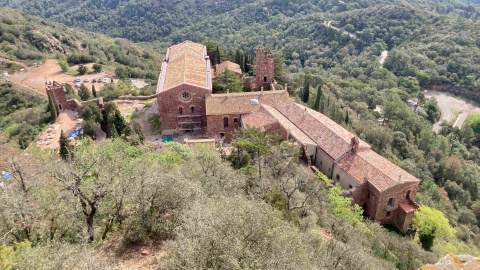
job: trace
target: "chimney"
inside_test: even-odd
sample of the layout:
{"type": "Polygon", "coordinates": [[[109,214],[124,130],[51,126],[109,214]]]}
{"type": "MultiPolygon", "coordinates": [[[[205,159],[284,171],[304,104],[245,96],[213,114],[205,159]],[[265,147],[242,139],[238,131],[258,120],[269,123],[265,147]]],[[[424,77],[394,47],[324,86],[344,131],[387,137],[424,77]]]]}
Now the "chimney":
{"type": "Polygon", "coordinates": [[[262,86],[261,88],[261,93],[262,97],[264,93],[264,88],[262,86]]]}
{"type": "Polygon", "coordinates": [[[366,173],[365,180],[368,181],[369,174],[369,170],[366,170],[366,173]]]}
{"type": "Polygon", "coordinates": [[[227,96],[228,98],[229,96],[229,90],[228,88],[226,92],[227,96]]]}
{"type": "Polygon", "coordinates": [[[400,183],[402,179],[402,177],[403,176],[399,175],[397,183],[400,183]]]}
{"type": "Polygon", "coordinates": [[[285,87],[284,91],[285,90],[287,93],[288,89],[288,84],[286,82],[285,87]]]}
{"type": "Polygon", "coordinates": [[[351,142],[351,151],[354,153],[356,153],[358,148],[359,142],[358,138],[356,137],[352,137],[351,142]]]}

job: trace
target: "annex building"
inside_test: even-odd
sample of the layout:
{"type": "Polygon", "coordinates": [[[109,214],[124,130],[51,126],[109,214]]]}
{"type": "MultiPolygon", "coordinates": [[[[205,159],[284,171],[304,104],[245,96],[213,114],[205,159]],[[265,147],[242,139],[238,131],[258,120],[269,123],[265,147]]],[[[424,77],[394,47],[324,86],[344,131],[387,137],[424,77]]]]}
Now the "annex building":
{"type": "Polygon", "coordinates": [[[233,131],[240,128],[255,127],[279,134],[286,140],[293,140],[302,145],[305,158],[319,170],[337,183],[351,195],[356,203],[362,207],[366,216],[382,224],[392,224],[404,233],[409,229],[415,211],[420,207],[414,202],[420,180],[372,150],[371,146],[332,120],[320,113],[296,103],[290,98],[285,85],[285,90],[276,90],[276,83],[274,79],[274,55],[259,48],[257,50],[257,58],[256,77],[243,77],[237,64],[228,61],[212,67],[205,46],[188,41],[169,47],[163,63],[157,89],[157,98],[163,133],[167,135],[178,135],[188,132],[202,133],[213,139],[231,140],[233,131]],[[212,94],[212,75],[227,68],[242,76],[245,85],[251,88],[253,92],[212,94]],[[269,91],[262,90],[265,85],[271,86],[269,91]]]}

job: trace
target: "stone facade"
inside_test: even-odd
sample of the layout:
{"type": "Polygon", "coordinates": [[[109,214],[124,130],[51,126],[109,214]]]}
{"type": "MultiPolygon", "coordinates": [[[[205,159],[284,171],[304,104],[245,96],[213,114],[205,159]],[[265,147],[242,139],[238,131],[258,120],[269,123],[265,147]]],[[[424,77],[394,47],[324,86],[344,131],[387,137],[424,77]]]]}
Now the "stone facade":
{"type": "Polygon", "coordinates": [[[58,105],[60,110],[80,110],[81,105],[82,103],[75,99],[66,100],[65,90],[64,86],[55,81],[44,84],[45,85],[48,96],[49,94],[53,99],[56,105],[58,105]]]}
{"type": "Polygon", "coordinates": [[[255,83],[256,89],[252,89],[252,91],[261,89],[259,88],[274,83],[274,73],[275,59],[273,53],[264,49],[259,47],[256,52],[256,76],[255,83]]]}
{"type": "Polygon", "coordinates": [[[233,139],[233,135],[235,130],[241,128],[241,114],[227,114],[225,115],[208,115],[207,117],[208,137],[218,139],[223,139],[228,142],[233,139]]]}
{"type": "Polygon", "coordinates": [[[207,89],[187,84],[183,84],[172,88],[167,91],[160,92],[157,97],[160,118],[161,120],[163,133],[167,135],[172,135],[177,133],[192,132],[205,132],[206,130],[207,122],[205,114],[205,95],[211,93],[211,91],[207,89]]]}

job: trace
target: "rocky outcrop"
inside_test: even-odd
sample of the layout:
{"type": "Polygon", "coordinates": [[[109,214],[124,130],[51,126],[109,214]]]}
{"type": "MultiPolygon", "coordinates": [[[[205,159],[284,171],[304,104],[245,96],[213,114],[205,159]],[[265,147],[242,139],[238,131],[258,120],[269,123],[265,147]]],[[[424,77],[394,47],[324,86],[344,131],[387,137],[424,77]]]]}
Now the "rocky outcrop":
{"type": "Polygon", "coordinates": [[[436,264],[432,265],[432,264],[425,265],[420,269],[425,270],[476,270],[480,269],[480,258],[467,255],[455,255],[449,254],[439,260],[436,264]]]}

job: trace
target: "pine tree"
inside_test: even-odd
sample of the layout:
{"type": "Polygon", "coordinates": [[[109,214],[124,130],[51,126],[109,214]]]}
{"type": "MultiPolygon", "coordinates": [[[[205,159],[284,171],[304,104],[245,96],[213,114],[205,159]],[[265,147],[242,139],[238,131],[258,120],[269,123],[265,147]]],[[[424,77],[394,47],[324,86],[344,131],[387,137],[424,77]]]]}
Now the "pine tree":
{"type": "Polygon", "coordinates": [[[54,102],[53,99],[49,93],[48,96],[49,103],[48,107],[48,111],[49,111],[51,115],[52,121],[55,121],[58,116],[57,110],[54,102]]]}
{"type": "Polygon", "coordinates": [[[310,91],[310,87],[309,76],[308,73],[305,77],[304,87],[303,92],[303,96],[302,100],[304,103],[308,103],[310,91]]]}
{"type": "Polygon", "coordinates": [[[92,85],[92,93],[93,97],[97,97],[97,95],[96,90],[94,85],[92,85]]]}
{"type": "Polygon", "coordinates": [[[323,86],[320,84],[317,89],[317,94],[314,106],[314,109],[318,111],[320,110],[320,103],[323,97],[323,92],[321,88],[323,86]]]}
{"type": "Polygon", "coordinates": [[[68,139],[63,130],[61,130],[61,132],[59,140],[59,153],[61,158],[65,160],[67,160],[70,156],[71,152],[71,148],[69,144],[68,139]]]}

